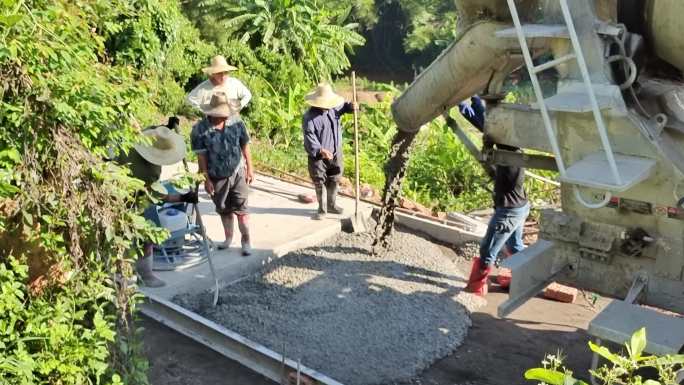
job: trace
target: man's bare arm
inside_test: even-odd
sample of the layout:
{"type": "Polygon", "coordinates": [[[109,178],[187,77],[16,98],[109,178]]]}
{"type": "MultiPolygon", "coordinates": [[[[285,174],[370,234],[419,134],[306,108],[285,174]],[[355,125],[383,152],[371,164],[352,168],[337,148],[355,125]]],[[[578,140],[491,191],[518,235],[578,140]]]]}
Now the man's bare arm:
{"type": "Polygon", "coordinates": [[[251,184],[254,180],[254,176],[253,165],[251,156],[251,152],[249,144],[245,144],[242,148],[242,153],[244,157],[246,165],[246,180],[248,184],[251,184]]]}
{"type": "Polygon", "coordinates": [[[201,174],[205,177],[205,190],[209,195],[213,195],[214,191],[214,187],[213,183],[209,177],[208,170],[208,162],[206,154],[198,154],[198,160],[199,170],[201,174]]]}

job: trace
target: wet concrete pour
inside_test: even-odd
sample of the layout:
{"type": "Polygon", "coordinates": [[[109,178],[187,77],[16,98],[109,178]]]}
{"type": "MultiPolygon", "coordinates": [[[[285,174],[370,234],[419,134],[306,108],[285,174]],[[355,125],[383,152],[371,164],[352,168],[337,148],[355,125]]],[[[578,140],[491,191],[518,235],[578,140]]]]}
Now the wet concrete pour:
{"type": "Polygon", "coordinates": [[[287,356],[348,385],[385,384],[413,378],[436,361],[452,353],[463,341],[471,323],[468,308],[479,302],[460,290],[465,286],[465,276],[455,263],[444,256],[439,247],[423,239],[407,233],[397,232],[392,237],[392,250],[380,256],[371,256],[372,235],[341,234],[318,246],[293,252],[265,267],[258,274],[221,290],[221,306],[212,308],[207,295],[186,295],[176,297],[175,302],[201,315],[276,351],[283,351],[287,356]]]}

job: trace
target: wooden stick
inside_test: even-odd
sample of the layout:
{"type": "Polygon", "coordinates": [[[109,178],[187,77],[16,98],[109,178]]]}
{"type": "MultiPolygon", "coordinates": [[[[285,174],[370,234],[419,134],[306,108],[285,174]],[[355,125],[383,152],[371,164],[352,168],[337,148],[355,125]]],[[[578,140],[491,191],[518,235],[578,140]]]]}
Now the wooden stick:
{"type": "MultiPolygon", "coordinates": [[[[356,108],[353,108],[354,118],[354,141],[355,173],[355,218],[359,219],[358,218],[360,193],[360,178],[359,149],[358,117],[358,112],[356,108]]],[[[356,106],[358,102],[357,99],[356,78],[355,71],[352,71],[352,80],[353,98],[354,106],[356,106]]]]}

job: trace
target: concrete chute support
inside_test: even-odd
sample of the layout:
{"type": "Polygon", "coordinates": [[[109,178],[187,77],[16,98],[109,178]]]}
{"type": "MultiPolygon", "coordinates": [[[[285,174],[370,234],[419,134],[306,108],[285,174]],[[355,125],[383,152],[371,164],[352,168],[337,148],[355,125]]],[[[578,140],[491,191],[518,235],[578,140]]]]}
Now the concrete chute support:
{"type": "MultiPolygon", "coordinates": [[[[617,0],[538,0],[534,1],[478,0],[458,0],[462,33],[459,38],[436,59],[393,104],[392,113],[400,131],[411,133],[474,94],[497,96],[504,78],[523,65],[524,42],[530,49],[527,68],[533,80],[540,71],[555,67],[559,76],[556,95],[539,98],[532,106],[490,104],[486,133],[499,143],[554,153],[562,182],[562,211],[547,211],[542,214],[541,232],[543,247],[533,247],[513,257],[509,263],[514,271],[509,302],[500,309],[507,314],[536,293],[536,289],[552,277],[558,281],[619,298],[636,298],[638,302],[684,313],[684,120],[684,84],[680,83],[684,62],[684,44],[679,37],[679,21],[684,15],[684,2],[677,0],[646,0],[640,16],[620,24],[617,0]],[[511,11],[516,9],[521,21],[512,26],[511,11]],[[534,62],[544,54],[545,63],[534,62]]],[[[631,304],[605,310],[633,313],[612,317],[608,314],[598,318],[592,329],[605,339],[618,339],[633,332],[623,325],[598,325],[601,320],[640,316],[651,334],[650,341],[661,353],[666,345],[674,352],[684,345],[684,336],[658,327],[659,318],[631,304]]]]}

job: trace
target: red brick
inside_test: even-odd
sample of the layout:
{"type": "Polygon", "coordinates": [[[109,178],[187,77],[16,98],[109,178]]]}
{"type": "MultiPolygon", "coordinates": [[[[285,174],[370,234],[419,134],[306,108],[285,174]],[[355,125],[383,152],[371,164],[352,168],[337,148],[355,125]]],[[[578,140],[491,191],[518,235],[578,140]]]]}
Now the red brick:
{"type": "Polygon", "coordinates": [[[414,211],[427,216],[432,216],[432,211],[423,205],[418,203],[414,203],[415,205],[414,211]]]}
{"type": "Polygon", "coordinates": [[[339,194],[348,196],[353,197],[355,193],[353,187],[347,186],[341,186],[339,190],[339,194]]]}
{"type": "Polygon", "coordinates": [[[313,203],[317,201],[316,196],[312,194],[303,193],[305,194],[303,194],[298,195],[298,197],[299,201],[303,203],[313,203]]]}
{"type": "Polygon", "coordinates": [[[414,210],[416,207],[415,203],[405,198],[401,197],[399,201],[399,204],[401,208],[409,210],[414,210]]]}
{"type": "Polygon", "coordinates": [[[510,269],[502,268],[500,268],[498,272],[497,278],[497,282],[500,286],[501,288],[505,289],[509,288],[511,283],[512,277],[512,273],[510,269]]]}
{"type": "Polygon", "coordinates": [[[363,185],[360,189],[361,197],[365,199],[370,199],[377,195],[375,191],[371,186],[367,184],[363,184],[363,185]]]}
{"type": "Polygon", "coordinates": [[[578,293],[578,289],[555,283],[553,283],[547,287],[544,292],[544,297],[548,299],[555,300],[560,302],[569,303],[574,303],[577,297],[578,293]]]}

